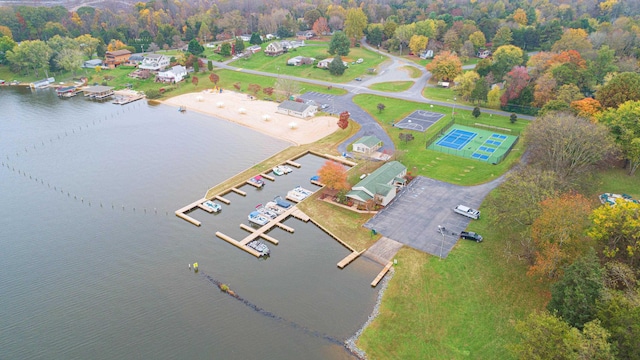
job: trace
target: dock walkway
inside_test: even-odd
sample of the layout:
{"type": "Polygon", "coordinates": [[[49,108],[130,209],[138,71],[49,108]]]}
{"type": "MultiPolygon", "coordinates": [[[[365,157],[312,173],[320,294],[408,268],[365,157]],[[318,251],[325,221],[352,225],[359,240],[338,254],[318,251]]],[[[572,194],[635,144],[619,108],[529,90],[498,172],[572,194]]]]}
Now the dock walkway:
{"type": "Polygon", "coordinates": [[[368,258],[377,262],[383,265],[387,264],[390,261],[392,261],[398,251],[402,248],[403,244],[391,239],[386,237],[382,237],[370,247],[367,250],[363,255],[368,258]]]}
{"type": "Polygon", "coordinates": [[[372,282],[371,285],[373,287],[377,286],[377,285],[387,273],[390,270],[393,265],[393,263],[392,262],[388,262],[382,270],[372,282]]]}

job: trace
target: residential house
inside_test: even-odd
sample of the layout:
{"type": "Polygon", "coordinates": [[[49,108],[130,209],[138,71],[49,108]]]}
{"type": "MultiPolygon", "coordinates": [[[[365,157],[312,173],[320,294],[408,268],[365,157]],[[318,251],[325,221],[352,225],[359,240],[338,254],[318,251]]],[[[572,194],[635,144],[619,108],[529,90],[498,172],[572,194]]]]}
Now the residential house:
{"type": "Polygon", "coordinates": [[[406,183],[406,177],[407,168],[397,160],[386,163],[352,187],[352,190],[347,193],[346,197],[357,203],[364,204],[371,200],[378,204],[385,206],[389,204],[395,197],[398,190],[402,188],[406,183]]]}
{"type": "Polygon", "coordinates": [[[245,49],[245,52],[250,52],[248,53],[254,54],[261,51],[262,49],[260,45],[252,45],[245,49]]]}
{"type": "Polygon", "coordinates": [[[284,53],[286,51],[283,47],[280,42],[275,41],[268,44],[264,51],[265,55],[270,56],[278,56],[284,53]]]}
{"type": "Polygon", "coordinates": [[[294,66],[298,66],[306,64],[313,64],[315,60],[315,58],[299,56],[295,56],[297,57],[292,58],[287,61],[287,65],[294,66]]]}
{"type": "Polygon", "coordinates": [[[315,105],[307,104],[302,102],[298,102],[289,100],[285,100],[285,101],[278,105],[276,112],[301,118],[312,117],[316,112],[318,107],[315,105]]]}
{"type": "Polygon", "coordinates": [[[492,53],[491,50],[482,50],[477,53],[477,57],[483,59],[488,57],[491,56],[492,53]]]}
{"type": "Polygon", "coordinates": [[[296,38],[299,40],[308,40],[314,37],[315,35],[315,33],[313,31],[309,30],[305,31],[301,31],[296,33],[296,38]]]}
{"type": "Polygon", "coordinates": [[[364,136],[359,139],[353,143],[352,147],[352,151],[365,154],[370,155],[374,152],[381,148],[383,144],[383,142],[375,136],[371,135],[372,136],[364,136]]]}
{"type": "MultiPolygon", "coordinates": [[[[329,58],[321,60],[320,60],[317,65],[318,68],[328,68],[329,64],[335,59],[333,58],[329,58]]],[[[343,65],[346,67],[348,67],[348,63],[345,61],[343,61],[343,65]]]]}
{"type": "Polygon", "coordinates": [[[428,50],[424,49],[426,50],[421,51],[419,55],[420,58],[423,59],[429,59],[433,58],[434,54],[433,50],[428,50]]]}
{"type": "Polygon", "coordinates": [[[239,36],[240,39],[245,42],[249,42],[251,39],[251,34],[244,34],[239,36]]]}
{"type": "Polygon", "coordinates": [[[94,68],[97,66],[102,66],[103,60],[101,59],[92,59],[90,60],[84,61],[82,67],[85,68],[94,68]]]}
{"type": "Polygon", "coordinates": [[[152,71],[158,71],[163,70],[169,66],[170,62],[170,57],[160,54],[150,54],[146,55],[139,66],[140,69],[144,69],[152,71]]]}
{"type": "Polygon", "coordinates": [[[120,50],[112,51],[107,51],[105,54],[105,59],[104,64],[110,68],[114,68],[122,64],[126,63],[131,55],[131,51],[124,49],[120,50]]]}
{"type": "Polygon", "coordinates": [[[127,64],[130,65],[137,66],[142,63],[143,59],[144,61],[144,56],[140,54],[132,54],[129,58],[127,64]]]}
{"type": "Polygon", "coordinates": [[[177,65],[166,71],[157,72],[159,73],[156,76],[156,82],[173,83],[177,83],[181,81],[185,78],[187,74],[187,69],[183,66],[177,65]]]}
{"type": "MultiPolygon", "coordinates": [[[[290,49],[294,49],[300,47],[304,47],[305,45],[305,44],[304,40],[298,41],[300,40],[291,40],[293,41],[289,41],[288,48],[290,49]]],[[[284,45],[283,46],[284,48],[284,45]]]]}

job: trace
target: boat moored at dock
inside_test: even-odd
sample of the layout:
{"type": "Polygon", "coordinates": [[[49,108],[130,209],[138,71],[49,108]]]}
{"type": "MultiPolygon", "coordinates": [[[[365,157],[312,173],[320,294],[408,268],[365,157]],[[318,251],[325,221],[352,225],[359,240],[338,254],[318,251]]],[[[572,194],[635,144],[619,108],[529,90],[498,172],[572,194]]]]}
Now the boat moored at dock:
{"type": "Polygon", "coordinates": [[[269,256],[270,252],[270,250],[266,244],[259,240],[253,240],[247,244],[247,247],[251,248],[255,250],[261,254],[261,256],[269,256]]]}
{"type": "Polygon", "coordinates": [[[258,212],[258,211],[254,211],[249,214],[248,219],[249,222],[257,225],[262,226],[266,225],[269,221],[269,219],[258,212]]]}
{"type": "Polygon", "coordinates": [[[217,213],[221,211],[222,209],[220,205],[216,203],[209,200],[207,201],[206,201],[202,204],[209,208],[215,213],[217,213]]]}

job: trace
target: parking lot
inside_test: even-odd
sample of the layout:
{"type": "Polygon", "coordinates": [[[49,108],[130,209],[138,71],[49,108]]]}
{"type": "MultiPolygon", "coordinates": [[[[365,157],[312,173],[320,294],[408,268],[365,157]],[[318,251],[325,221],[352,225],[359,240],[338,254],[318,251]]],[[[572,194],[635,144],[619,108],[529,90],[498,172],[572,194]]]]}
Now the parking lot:
{"type": "Polygon", "coordinates": [[[453,212],[454,207],[461,204],[476,208],[481,204],[484,198],[501,180],[497,179],[489,183],[476,186],[458,186],[419,176],[415,179],[396,196],[392,203],[382,210],[366,223],[365,227],[373,229],[385,236],[413,248],[445,259],[458,240],[459,233],[465,229],[471,221],[476,221],[453,212]],[[438,230],[438,226],[444,227],[443,235],[438,230]]]}

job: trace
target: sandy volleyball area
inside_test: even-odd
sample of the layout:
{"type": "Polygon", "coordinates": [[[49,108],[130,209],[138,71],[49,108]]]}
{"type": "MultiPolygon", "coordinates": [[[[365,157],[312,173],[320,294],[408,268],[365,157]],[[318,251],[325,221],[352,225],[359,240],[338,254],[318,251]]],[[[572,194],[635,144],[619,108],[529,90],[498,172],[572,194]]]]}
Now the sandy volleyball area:
{"type": "Polygon", "coordinates": [[[225,90],[221,93],[212,91],[184,94],[164,100],[163,103],[178,107],[185,107],[187,111],[196,111],[240,124],[274,137],[289,141],[298,145],[312,143],[332,133],[338,129],[337,118],[329,116],[312,117],[304,119],[282,114],[276,112],[278,103],[269,101],[252,100],[248,95],[225,90]]]}

